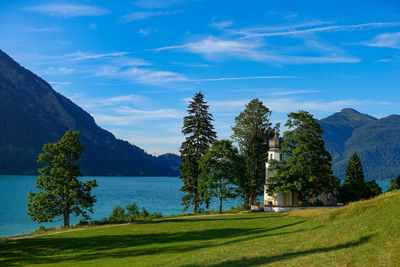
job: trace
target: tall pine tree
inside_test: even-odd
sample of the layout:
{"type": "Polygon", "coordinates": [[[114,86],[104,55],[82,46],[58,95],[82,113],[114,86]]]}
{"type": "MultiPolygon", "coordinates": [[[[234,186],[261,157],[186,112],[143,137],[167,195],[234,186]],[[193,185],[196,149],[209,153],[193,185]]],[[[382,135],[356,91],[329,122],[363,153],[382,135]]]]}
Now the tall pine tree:
{"type": "Polygon", "coordinates": [[[257,98],[251,101],[245,106],[245,110],[238,115],[235,119],[236,125],[232,127],[233,133],[232,138],[238,143],[241,153],[244,155],[246,163],[246,175],[242,176],[238,181],[238,189],[247,206],[252,205],[257,196],[263,193],[263,186],[265,182],[265,163],[269,146],[268,142],[269,138],[273,136],[273,131],[269,118],[271,111],[257,98]]]}
{"type": "Polygon", "coordinates": [[[364,180],[364,175],[361,161],[357,153],[355,151],[350,158],[346,168],[345,175],[344,183],[363,182],[364,180]]]}
{"type": "Polygon", "coordinates": [[[182,165],[180,169],[182,179],[184,184],[180,190],[187,194],[182,199],[182,205],[184,205],[184,210],[188,209],[191,205],[193,208],[193,212],[198,213],[200,204],[203,200],[201,194],[199,193],[198,182],[201,171],[199,167],[199,160],[209,148],[211,144],[216,138],[216,133],[212,124],[213,119],[211,114],[208,111],[209,106],[205,102],[203,94],[199,91],[194,97],[192,101],[190,101],[187,111],[188,115],[184,117],[184,124],[182,128],[182,132],[186,138],[182,144],[180,150],[180,157],[182,165]]]}

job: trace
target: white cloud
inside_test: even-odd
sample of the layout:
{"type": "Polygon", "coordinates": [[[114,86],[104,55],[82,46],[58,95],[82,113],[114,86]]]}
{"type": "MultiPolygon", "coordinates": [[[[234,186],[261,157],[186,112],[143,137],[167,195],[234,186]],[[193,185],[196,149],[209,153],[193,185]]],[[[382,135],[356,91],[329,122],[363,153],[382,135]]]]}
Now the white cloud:
{"type": "Polygon", "coordinates": [[[391,48],[400,49],[400,32],[396,32],[398,33],[387,33],[381,34],[377,36],[370,42],[369,42],[365,44],[369,46],[380,47],[384,47],[391,48]]]}
{"type": "Polygon", "coordinates": [[[161,16],[177,14],[183,11],[164,12],[159,11],[155,12],[149,11],[147,12],[136,12],[132,13],[122,16],[123,19],[127,22],[139,20],[141,20],[156,16],[161,16]]]}
{"type": "MultiPolygon", "coordinates": [[[[352,107],[356,108],[362,106],[370,105],[371,103],[368,101],[348,99],[346,100],[329,101],[309,100],[305,101],[292,98],[268,98],[266,99],[260,98],[264,105],[274,112],[285,113],[300,110],[315,111],[334,112],[346,107],[352,107]]],[[[209,101],[209,105],[217,111],[224,111],[222,112],[231,111],[242,110],[246,104],[251,100],[249,99],[243,99],[245,100],[227,101],[209,101]]]]}
{"type": "Polygon", "coordinates": [[[237,80],[245,80],[264,79],[292,79],[299,78],[301,77],[293,76],[250,76],[248,77],[231,77],[213,78],[194,79],[193,79],[189,81],[199,82],[218,81],[237,80]]]}
{"type": "Polygon", "coordinates": [[[95,119],[97,123],[103,124],[119,126],[126,126],[135,125],[144,121],[163,119],[180,119],[184,116],[182,113],[174,109],[167,109],[147,110],[143,110],[125,106],[124,107],[113,109],[114,115],[111,114],[95,113],[92,114],[95,119]]]}
{"type": "Polygon", "coordinates": [[[132,95],[134,94],[126,95],[116,96],[105,98],[92,98],[94,97],[88,98],[80,94],[75,94],[69,97],[72,101],[77,103],[84,108],[93,110],[100,107],[113,106],[119,106],[123,104],[127,105],[144,105],[148,103],[148,99],[146,97],[139,95],[132,95]]]}
{"type": "Polygon", "coordinates": [[[53,75],[68,74],[72,73],[76,70],[74,68],[64,67],[49,67],[49,68],[42,70],[38,70],[37,72],[41,75],[53,75]]]}
{"type": "Polygon", "coordinates": [[[217,29],[223,30],[224,29],[232,26],[235,23],[231,20],[224,20],[226,21],[215,22],[211,23],[211,26],[217,29]]]}
{"type": "Polygon", "coordinates": [[[94,76],[106,77],[117,78],[128,80],[134,82],[145,84],[154,85],[161,85],[167,83],[176,82],[189,81],[185,76],[175,72],[158,70],[153,69],[149,68],[129,67],[116,65],[104,65],[99,68],[95,71],[94,76]]]}
{"type": "Polygon", "coordinates": [[[221,39],[213,36],[209,36],[196,42],[191,42],[182,45],[163,47],[155,49],[153,51],[174,50],[182,50],[201,55],[210,60],[214,60],[229,57],[269,63],[288,64],[303,64],[326,63],[353,63],[360,62],[360,59],[355,57],[346,56],[340,53],[330,53],[326,55],[318,56],[299,56],[283,55],[274,51],[269,51],[263,48],[264,44],[258,41],[248,42],[250,41],[237,40],[221,39]]]}
{"type": "Polygon", "coordinates": [[[108,13],[108,10],[98,7],[86,5],[63,4],[49,4],[45,5],[41,5],[24,8],[28,10],[46,14],[48,15],[60,17],[66,17],[89,16],[98,16],[103,15],[108,13]]]}
{"type": "Polygon", "coordinates": [[[138,0],[134,3],[137,5],[144,8],[166,8],[171,6],[175,4],[183,3],[189,1],[187,0],[138,0]]]}
{"type": "Polygon", "coordinates": [[[153,33],[158,31],[151,29],[153,28],[145,28],[147,29],[142,28],[138,31],[142,36],[146,36],[152,33],[153,33]]]}
{"type": "Polygon", "coordinates": [[[119,57],[130,53],[126,52],[122,52],[106,53],[96,53],[98,54],[92,53],[87,53],[78,51],[76,52],[65,55],[68,57],[72,60],[76,60],[77,61],[81,60],[94,59],[102,58],[107,57],[119,57]]]}
{"type": "Polygon", "coordinates": [[[275,96],[294,95],[303,94],[318,93],[322,91],[316,90],[290,90],[288,91],[279,91],[271,93],[270,94],[270,95],[275,96]]]}
{"type": "Polygon", "coordinates": [[[336,25],[320,27],[304,29],[297,30],[277,31],[279,32],[253,33],[246,31],[241,31],[245,36],[242,38],[266,37],[277,36],[297,35],[316,32],[339,31],[344,31],[360,29],[375,28],[384,27],[399,26],[400,22],[371,22],[369,23],[358,24],[350,25],[336,25]]]}

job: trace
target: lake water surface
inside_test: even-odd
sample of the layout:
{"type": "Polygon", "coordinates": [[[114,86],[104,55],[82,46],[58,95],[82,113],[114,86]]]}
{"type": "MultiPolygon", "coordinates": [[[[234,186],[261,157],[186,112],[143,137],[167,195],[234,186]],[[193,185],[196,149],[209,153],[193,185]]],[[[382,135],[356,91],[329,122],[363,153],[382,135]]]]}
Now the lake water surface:
{"type": "MultiPolygon", "coordinates": [[[[97,180],[98,187],[93,190],[93,194],[96,195],[97,201],[94,206],[94,213],[91,215],[92,219],[100,219],[109,216],[113,208],[119,205],[124,207],[134,201],[140,208],[144,207],[151,212],[159,212],[164,215],[181,214],[183,208],[180,204],[184,193],[178,190],[182,187],[182,181],[176,177],[89,177],[97,180]]],[[[35,191],[36,176],[4,175],[0,177],[0,237],[30,233],[38,228],[38,224],[30,220],[27,214],[27,195],[30,190],[35,191]]],[[[232,200],[223,204],[224,209],[239,205],[239,200],[232,200]]],[[[57,222],[40,224],[46,227],[62,226],[62,221],[57,222]]],[[[211,208],[217,210],[218,206],[217,201],[211,202],[211,208]]],[[[78,218],[71,218],[71,224],[75,224],[78,218]]],[[[191,212],[190,208],[187,212],[191,212]]]]}
{"type": "MultiPolygon", "coordinates": [[[[100,219],[109,216],[113,208],[119,205],[124,207],[134,201],[140,208],[144,207],[151,212],[159,212],[165,215],[178,214],[182,214],[182,206],[180,205],[183,193],[179,191],[182,185],[182,181],[176,177],[90,177],[96,179],[99,186],[93,190],[93,194],[96,195],[97,201],[94,206],[94,212],[91,219],[100,219]]],[[[26,205],[28,192],[35,189],[35,184],[37,176],[0,175],[0,237],[15,235],[26,234],[31,232],[37,229],[39,225],[28,218],[26,205]]],[[[238,200],[233,200],[224,203],[224,209],[241,204],[238,200]]],[[[52,223],[47,223],[41,224],[47,227],[62,226],[62,221],[52,223]]],[[[387,181],[377,181],[384,191],[386,191],[388,183],[387,181]]],[[[216,200],[211,203],[211,208],[217,210],[219,204],[216,200]]],[[[78,218],[71,218],[71,224],[75,224],[78,218]]]]}

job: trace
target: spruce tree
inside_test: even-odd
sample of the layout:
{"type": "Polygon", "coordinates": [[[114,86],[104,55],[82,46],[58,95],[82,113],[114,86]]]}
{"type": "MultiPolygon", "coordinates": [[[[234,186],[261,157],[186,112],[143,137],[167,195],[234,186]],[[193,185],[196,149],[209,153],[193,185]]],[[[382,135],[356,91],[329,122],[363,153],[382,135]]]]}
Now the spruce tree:
{"type": "Polygon", "coordinates": [[[182,128],[182,132],[185,136],[185,140],[182,144],[180,150],[180,157],[182,165],[180,168],[181,178],[183,181],[183,185],[180,190],[186,193],[182,200],[182,204],[186,211],[191,205],[193,208],[193,212],[196,213],[199,211],[199,207],[203,200],[198,187],[198,181],[201,171],[199,167],[199,160],[209,148],[211,144],[216,138],[216,133],[212,124],[213,119],[211,114],[208,111],[209,107],[205,101],[203,94],[200,92],[194,96],[187,109],[188,115],[184,117],[184,123],[182,128]]]}
{"type": "Polygon", "coordinates": [[[355,151],[350,158],[346,168],[345,175],[344,183],[364,182],[364,175],[361,161],[357,153],[355,151]]]}
{"type": "Polygon", "coordinates": [[[271,111],[257,98],[251,101],[245,106],[245,110],[238,115],[235,119],[236,124],[232,128],[233,132],[232,139],[238,143],[241,153],[244,155],[246,164],[246,175],[242,176],[238,181],[238,188],[247,206],[252,205],[257,196],[263,193],[263,186],[265,182],[265,164],[269,147],[268,141],[273,135],[273,131],[269,118],[271,111]]]}

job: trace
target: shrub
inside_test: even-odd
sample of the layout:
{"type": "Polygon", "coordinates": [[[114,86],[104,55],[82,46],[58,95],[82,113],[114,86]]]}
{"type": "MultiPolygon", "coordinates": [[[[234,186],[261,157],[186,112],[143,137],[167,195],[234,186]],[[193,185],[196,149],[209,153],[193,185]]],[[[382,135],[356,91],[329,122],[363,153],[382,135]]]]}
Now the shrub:
{"type": "Polygon", "coordinates": [[[142,214],[140,215],[144,218],[150,217],[148,216],[150,215],[148,211],[143,207],[142,210],[142,214]]]}
{"type": "Polygon", "coordinates": [[[120,206],[118,206],[114,208],[111,215],[109,216],[108,221],[111,223],[120,223],[127,222],[128,220],[128,216],[129,215],[125,214],[125,210],[120,206]]]}
{"type": "Polygon", "coordinates": [[[81,226],[85,226],[89,225],[89,222],[85,220],[80,219],[75,226],[78,226],[76,227],[81,226]]]}
{"type": "Polygon", "coordinates": [[[128,213],[128,216],[131,216],[135,218],[135,217],[139,216],[139,211],[137,206],[136,203],[133,202],[133,203],[126,206],[126,209],[128,213]]]}

